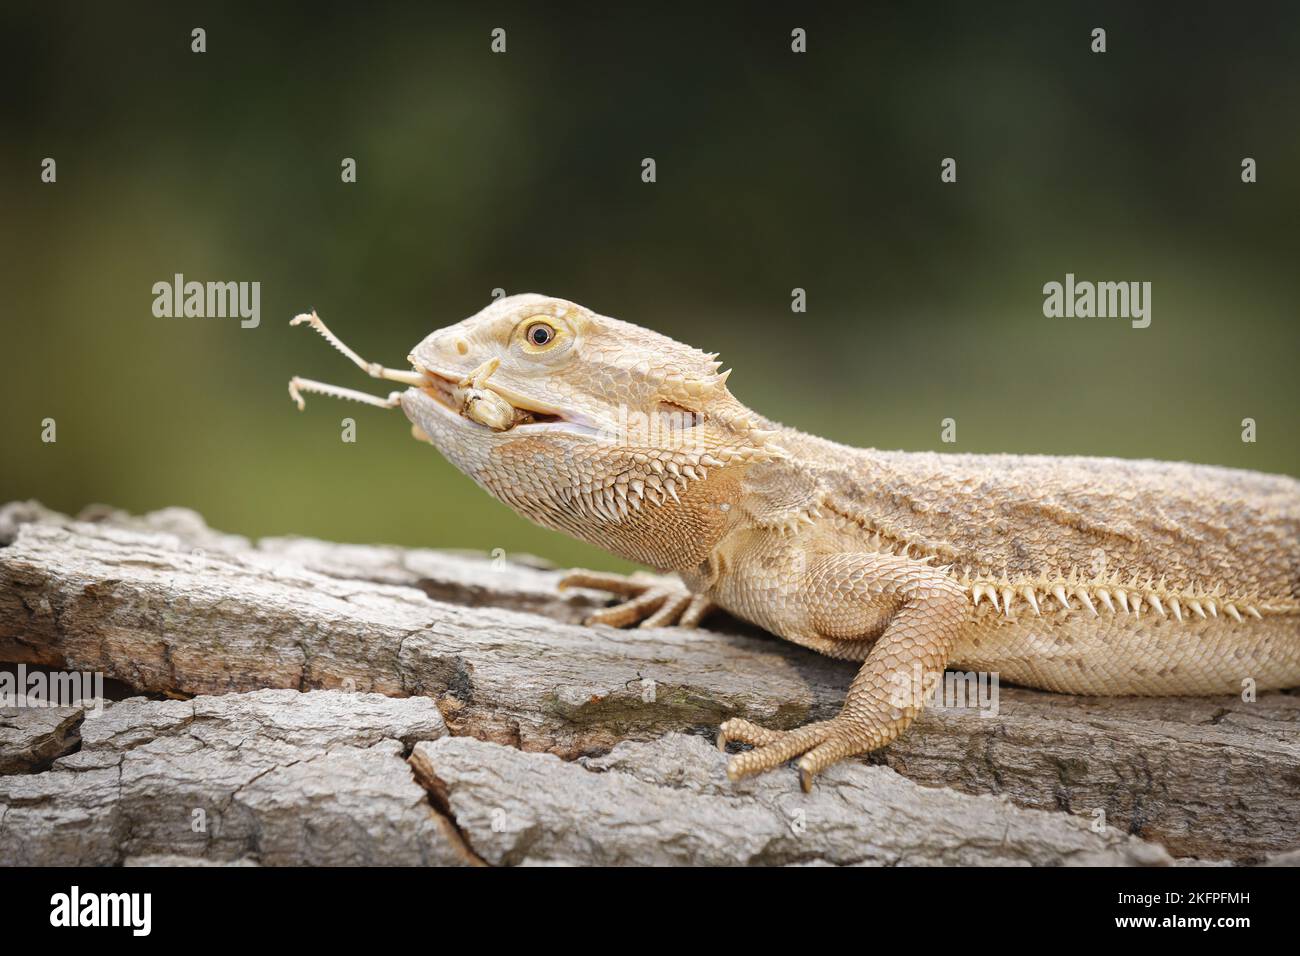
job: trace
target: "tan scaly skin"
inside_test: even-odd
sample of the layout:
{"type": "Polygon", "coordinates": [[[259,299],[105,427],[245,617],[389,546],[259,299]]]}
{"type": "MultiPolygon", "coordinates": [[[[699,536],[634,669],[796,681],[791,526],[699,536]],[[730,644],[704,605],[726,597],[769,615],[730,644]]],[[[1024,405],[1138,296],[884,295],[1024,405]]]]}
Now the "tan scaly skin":
{"type": "Polygon", "coordinates": [[[1199,465],[1095,458],[886,452],[842,446],[765,420],[733,398],[714,356],[563,300],[528,294],[501,299],[467,320],[429,335],[408,357],[414,371],[396,371],[363,361],[332,336],[315,315],[302,316],[369,374],[411,386],[384,399],[295,378],[290,392],[314,391],[404,410],[417,437],[429,442],[488,492],[531,520],[680,578],[682,584],[576,571],[564,583],[608,589],[629,599],[592,617],[595,623],[693,626],[712,605],[831,657],[863,662],[840,716],[791,731],[768,730],[738,718],[723,723],[718,739],[754,745],[730,758],[727,774],[735,780],[797,758],[805,790],[816,773],[841,759],[885,746],[913,721],[923,700],[905,689],[947,667],[996,673],[1011,682],[1064,693],[1111,695],[1230,694],[1300,685],[1300,484],[1294,478],[1199,465]]]}

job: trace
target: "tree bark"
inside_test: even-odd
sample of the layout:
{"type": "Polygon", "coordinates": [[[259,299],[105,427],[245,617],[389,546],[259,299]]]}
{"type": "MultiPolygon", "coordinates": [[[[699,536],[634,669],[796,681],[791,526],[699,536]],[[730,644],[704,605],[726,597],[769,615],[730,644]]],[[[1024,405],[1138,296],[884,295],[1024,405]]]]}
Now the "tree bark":
{"type": "Polygon", "coordinates": [[[28,502],[0,509],[0,663],[104,674],[118,699],[97,715],[93,707],[9,709],[0,718],[0,863],[257,863],[1166,863],[1178,858],[1255,863],[1296,847],[1300,830],[1300,697],[1267,693],[1258,700],[1077,698],[1002,687],[997,715],[951,710],[926,712],[903,738],[879,754],[833,768],[804,796],[791,769],[732,785],[711,742],[719,721],[738,715],[776,728],[835,714],[854,670],[721,617],[707,622],[715,630],[615,630],[578,623],[605,595],[555,590],[558,573],[525,556],[494,560],[478,555],[282,538],[257,541],[211,531],[195,513],[175,508],[138,518],[101,508],[71,520],[28,502]]]}

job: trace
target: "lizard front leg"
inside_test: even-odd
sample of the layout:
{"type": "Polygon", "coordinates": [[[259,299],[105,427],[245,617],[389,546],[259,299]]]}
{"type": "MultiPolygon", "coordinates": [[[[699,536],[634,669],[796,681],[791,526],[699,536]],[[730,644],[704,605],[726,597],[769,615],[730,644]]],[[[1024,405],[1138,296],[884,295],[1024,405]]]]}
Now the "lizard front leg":
{"type": "Polygon", "coordinates": [[[814,775],[842,759],[881,748],[896,738],[919,713],[923,700],[914,691],[917,676],[942,672],[966,612],[967,598],[964,589],[945,573],[921,562],[886,554],[860,553],[834,555],[810,560],[793,593],[792,610],[796,619],[788,622],[793,640],[814,645],[835,641],[857,642],[875,639],[837,717],[790,731],[772,731],[740,719],[726,720],[719,729],[719,748],[733,740],[756,745],[755,749],[732,756],[726,772],[734,780],[774,768],[798,755],[802,788],[809,791],[814,775]]]}
{"type": "Polygon", "coordinates": [[[714,606],[707,598],[693,593],[676,579],[643,573],[627,575],[573,569],[558,582],[558,588],[581,587],[607,591],[628,598],[610,607],[597,610],[587,617],[586,624],[603,624],[621,628],[637,624],[641,627],[678,626],[693,629],[714,606]]]}

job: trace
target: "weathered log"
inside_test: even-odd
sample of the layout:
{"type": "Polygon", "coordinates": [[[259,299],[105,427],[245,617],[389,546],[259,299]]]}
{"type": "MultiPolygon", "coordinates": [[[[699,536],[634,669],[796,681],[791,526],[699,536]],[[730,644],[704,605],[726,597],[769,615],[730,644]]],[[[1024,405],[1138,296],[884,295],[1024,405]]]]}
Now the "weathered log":
{"type": "MultiPolygon", "coordinates": [[[[1160,844],[1177,856],[1257,862],[1299,842],[1300,697],[1266,693],[1254,704],[1232,699],[1085,699],[1002,687],[997,716],[954,710],[929,712],[899,741],[871,759],[836,769],[805,799],[790,772],[735,786],[722,776],[723,757],[696,739],[733,714],[783,728],[836,713],[853,666],[831,661],[719,617],[711,630],[615,630],[576,624],[603,595],[555,590],[558,573],[530,560],[504,560],[419,549],[332,544],[304,539],[249,540],[210,531],[194,513],[174,508],[138,519],[100,508],[76,522],[28,503],[0,508],[0,607],[0,661],[100,672],[142,694],[197,697],[194,701],[117,703],[113,708],[212,706],[216,695],[273,688],[332,688],[435,703],[452,737],[415,745],[416,788],[441,821],[465,832],[473,849],[412,837],[403,859],[444,862],[477,852],[492,862],[619,860],[687,861],[654,845],[695,846],[701,862],[1044,862],[1165,859],[1163,852],[1135,842],[1116,843],[1116,828],[1160,844]],[[630,820],[655,817],[654,837],[582,852],[582,841],[547,834],[568,811],[584,817],[569,833],[617,834],[620,811],[630,820]],[[516,792],[533,801],[532,836],[515,842],[474,817],[482,806],[505,806],[516,792]],[[769,821],[758,830],[771,836],[762,849],[736,828],[807,799],[808,821],[801,838],[790,843],[769,821]],[[537,803],[537,787],[553,787],[602,804],[601,813],[580,814],[572,802],[537,803]],[[927,836],[904,821],[939,813],[952,825],[927,836]],[[982,842],[999,824],[1024,836],[996,849],[982,842]],[[692,836],[716,811],[724,830],[713,842],[692,836]],[[475,759],[485,761],[490,787],[470,773],[475,759]]],[[[268,845],[237,854],[209,842],[115,841],[112,827],[97,837],[97,861],[165,862],[172,856],[279,862],[315,860],[309,848],[268,845]]],[[[11,740],[0,718],[0,766],[36,781],[67,773],[90,747],[50,761],[70,732],[47,728],[42,743],[11,740]]],[[[291,791],[309,784],[322,757],[298,756],[288,770],[267,775],[291,791]]],[[[407,743],[371,743],[348,759],[401,765],[407,743]]],[[[35,823],[10,808],[0,820],[0,841],[35,823]]],[[[287,719],[315,695],[298,694],[272,708],[287,719]]],[[[347,860],[367,859],[359,834],[347,860]]]]}
{"type": "MultiPolygon", "coordinates": [[[[99,717],[74,709],[81,739],[44,771],[0,777],[0,865],[233,863],[266,865],[675,863],[720,864],[1143,864],[1171,862],[1163,849],[1107,827],[1096,833],[1075,816],[1016,808],[1004,799],[920,787],[884,767],[845,765],[830,772],[815,793],[806,795],[772,776],[734,786],[716,778],[717,752],[702,738],[672,733],[647,742],[624,742],[603,757],[571,761],[472,738],[450,738],[432,700],[337,692],[277,690],[169,701],[134,698],[108,705],[99,717]]],[[[50,713],[23,707],[10,713],[11,732],[43,733],[50,713]]]]}
{"type": "Polygon", "coordinates": [[[843,764],[828,771],[812,794],[805,794],[779,776],[764,776],[733,785],[717,773],[718,751],[700,737],[672,733],[651,741],[619,743],[607,756],[566,762],[550,754],[532,754],[460,736],[417,744],[411,759],[419,777],[435,792],[479,856],[494,864],[579,863],[605,864],[803,865],[827,863],[845,865],[1152,865],[1172,862],[1164,849],[1106,827],[1098,834],[1075,816],[1018,808],[1004,799],[918,786],[885,767],[843,764]]]}
{"type": "MultiPolygon", "coordinates": [[[[434,807],[404,758],[417,741],[432,740],[447,732],[435,703],[423,698],[393,699],[379,695],[277,690],[241,695],[205,696],[186,701],[150,701],[138,698],[110,704],[100,715],[79,719],[80,743],[42,772],[0,777],[0,865],[105,865],[152,857],[289,865],[467,863],[471,858],[454,828],[434,807]]],[[[8,712],[12,732],[41,721],[41,710],[22,707],[8,712]]]]}

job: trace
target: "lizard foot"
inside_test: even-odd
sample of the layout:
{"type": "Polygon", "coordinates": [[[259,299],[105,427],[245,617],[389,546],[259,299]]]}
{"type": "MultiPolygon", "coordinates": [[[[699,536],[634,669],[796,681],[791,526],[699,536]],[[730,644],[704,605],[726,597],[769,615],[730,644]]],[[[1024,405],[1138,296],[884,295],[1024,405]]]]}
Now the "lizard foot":
{"type": "Polygon", "coordinates": [[[718,748],[723,751],[729,741],[754,745],[755,749],[733,755],[727,765],[727,777],[734,781],[772,769],[797,756],[802,790],[810,793],[814,776],[822,770],[847,757],[874,749],[881,745],[877,733],[867,727],[839,717],[831,720],[812,723],[791,731],[780,731],[763,728],[749,721],[737,718],[728,719],[719,727],[718,748]]]}
{"type": "Polygon", "coordinates": [[[580,570],[573,570],[558,582],[558,588],[581,587],[607,591],[627,599],[613,606],[595,611],[586,620],[587,624],[602,624],[622,628],[637,624],[641,627],[679,626],[693,629],[714,605],[701,595],[695,595],[674,579],[642,573],[626,575],[580,570]]]}

